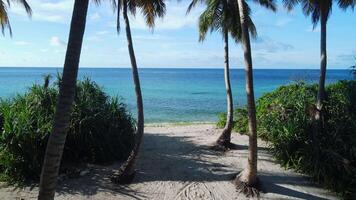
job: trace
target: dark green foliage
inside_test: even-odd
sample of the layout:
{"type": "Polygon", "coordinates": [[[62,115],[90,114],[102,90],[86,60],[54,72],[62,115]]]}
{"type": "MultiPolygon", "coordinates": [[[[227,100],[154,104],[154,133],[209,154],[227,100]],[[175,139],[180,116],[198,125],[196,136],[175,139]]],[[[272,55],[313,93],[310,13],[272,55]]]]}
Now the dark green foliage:
{"type": "MultiPolygon", "coordinates": [[[[247,117],[247,111],[245,107],[240,107],[234,110],[234,115],[233,130],[238,133],[241,134],[246,134],[248,131],[248,124],[247,126],[248,121],[246,115],[247,117]]],[[[225,126],[226,122],[226,113],[220,113],[218,117],[217,127],[219,128],[223,128],[225,126]]]]}
{"type": "MultiPolygon", "coordinates": [[[[258,133],[259,137],[269,142],[272,152],[276,158],[284,167],[293,169],[311,176],[318,182],[342,195],[346,199],[356,199],[356,81],[341,81],[327,87],[327,99],[324,105],[323,114],[323,127],[321,132],[316,134],[317,142],[312,143],[313,123],[312,119],[315,112],[315,105],[317,90],[317,85],[308,85],[301,83],[281,87],[274,91],[266,94],[257,100],[257,109],[258,133]]],[[[247,127],[246,114],[244,118],[235,121],[235,126],[247,127]]]]}
{"type": "Polygon", "coordinates": [[[226,113],[222,112],[223,113],[219,113],[218,116],[218,121],[216,125],[218,128],[224,128],[224,127],[226,124],[226,119],[227,121],[226,117],[226,113]]]}
{"type": "MultiPolygon", "coordinates": [[[[111,98],[107,96],[97,84],[87,79],[82,81],[78,81],[74,104],[71,116],[71,120],[63,156],[62,164],[79,163],[106,163],[121,159],[125,159],[128,155],[133,145],[134,135],[134,129],[132,117],[127,113],[126,107],[116,98],[111,98]]],[[[19,182],[38,179],[43,161],[46,144],[52,126],[58,92],[57,85],[46,88],[44,86],[34,85],[25,95],[19,95],[12,99],[0,102],[0,127],[1,131],[0,144],[0,169],[1,179],[11,182],[19,182]]]]}

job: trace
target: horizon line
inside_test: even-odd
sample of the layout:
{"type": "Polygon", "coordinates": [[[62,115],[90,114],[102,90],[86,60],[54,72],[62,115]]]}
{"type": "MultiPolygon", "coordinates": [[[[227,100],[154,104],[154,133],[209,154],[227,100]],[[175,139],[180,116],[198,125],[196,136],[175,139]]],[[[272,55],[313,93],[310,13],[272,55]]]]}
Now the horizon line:
{"type": "MultiPolygon", "coordinates": [[[[225,69],[222,67],[139,67],[139,69],[225,69]]],[[[305,67],[297,68],[299,67],[281,68],[273,68],[265,67],[267,68],[261,67],[256,67],[252,69],[261,70],[320,70],[319,68],[315,68],[311,67],[307,68],[305,67]]],[[[61,69],[64,67],[46,66],[0,66],[0,68],[46,68],[61,69]]],[[[79,67],[80,70],[82,68],[87,69],[131,69],[131,67],[94,67],[82,66],[84,67],[79,67]]],[[[329,67],[331,68],[327,68],[327,70],[348,70],[351,68],[347,67],[343,68],[335,67],[329,67]]],[[[240,69],[242,70],[246,68],[241,67],[230,67],[230,69],[240,69]]]]}

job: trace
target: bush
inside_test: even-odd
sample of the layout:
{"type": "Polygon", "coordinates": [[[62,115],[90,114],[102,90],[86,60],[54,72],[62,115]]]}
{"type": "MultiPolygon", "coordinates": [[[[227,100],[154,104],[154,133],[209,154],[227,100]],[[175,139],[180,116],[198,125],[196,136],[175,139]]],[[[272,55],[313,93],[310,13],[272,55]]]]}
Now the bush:
{"type": "MultiPolygon", "coordinates": [[[[318,182],[325,186],[337,192],[347,199],[356,199],[356,107],[356,81],[341,81],[327,87],[327,99],[324,105],[323,114],[323,131],[317,134],[318,141],[316,145],[312,141],[312,118],[315,108],[317,86],[300,83],[287,86],[283,86],[272,92],[266,94],[257,100],[257,107],[258,133],[259,137],[269,142],[272,152],[276,158],[284,167],[293,169],[311,176],[318,182]]],[[[247,114],[243,119],[238,119],[235,122],[235,130],[237,126],[247,128],[247,114]]]]}
{"type": "MultiPolygon", "coordinates": [[[[79,163],[106,163],[121,159],[125,159],[132,148],[134,139],[134,130],[133,121],[131,117],[128,113],[124,104],[120,103],[117,98],[109,98],[97,84],[87,79],[82,81],[78,81],[77,86],[66,143],[63,155],[62,164],[79,163]]],[[[1,179],[11,182],[21,182],[29,180],[38,180],[44,156],[46,145],[52,126],[58,92],[58,86],[55,84],[48,88],[38,85],[32,86],[27,93],[8,100],[2,100],[0,104],[0,169],[1,179]]]]}
{"type": "MultiPolygon", "coordinates": [[[[233,130],[238,133],[241,134],[245,134],[248,132],[248,128],[247,124],[248,122],[246,116],[247,116],[247,112],[246,108],[242,107],[235,109],[233,115],[234,115],[233,120],[234,118],[233,125],[233,130]]],[[[226,124],[226,113],[219,113],[218,118],[217,127],[220,128],[224,128],[224,127],[226,124]]]]}

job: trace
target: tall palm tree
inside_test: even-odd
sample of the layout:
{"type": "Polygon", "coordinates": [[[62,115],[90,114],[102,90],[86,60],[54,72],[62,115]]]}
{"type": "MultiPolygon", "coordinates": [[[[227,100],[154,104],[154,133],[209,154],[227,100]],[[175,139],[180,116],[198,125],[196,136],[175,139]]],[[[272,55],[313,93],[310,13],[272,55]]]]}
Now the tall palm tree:
{"type": "MultiPolygon", "coordinates": [[[[224,42],[224,77],[226,90],[227,100],[227,118],[226,124],[221,134],[218,138],[214,147],[217,147],[219,149],[228,149],[231,145],[231,134],[233,123],[233,100],[230,81],[229,56],[229,32],[233,39],[234,38],[236,42],[241,42],[241,29],[240,18],[237,5],[235,0],[204,0],[206,5],[205,11],[200,15],[199,22],[199,41],[204,41],[207,33],[210,29],[210,32],[218,31],[222,34],[224,42]]],[[[255,37],[257,36],[256,29],[249,15],[251,10],[247,6],[248,12],[248,24],[249,30],[252,36],[255,37]]],[[[193,0],[189,6],[187,12],[190,12],[191,10],[199,1],[202,2],[202,0],[193,0]]]]}
{"type": "Polygon", "coordinates": [[[38,199],[41,200],[50,200],[54,199],[55,191],[60,164],[67,133],[66,128],[67,130],[70,118],[70,112],[74,98],[79,64],[85,26],[89,0],[75,0],[72,17],[68,42],[62,77],[60,85],[59,94],[52,130],[48,140],[44,161],[41,174],[38,199]]]}
{"type": "Polygon", "coordinates": [[[9,31],[10,35],[12,35],[12,30],[7,12],[9,7],[11,6],[11,2],[13,1],[22,5],[29,16],[33,15],[32,14],[32,10],[30,6],[27,2],[26,0],[6,0],[5,2],[2,0],[0,0],[0,21],[1,29],[3,36],[5,33],[5,32],[6,27],[9,31]]]}
{"type": "MultiPolygon", "coordinates": [[[[314,118],[318,123],[320,123],[322,112],[323,106],[323,102],[326,98],[325,89],[325,85],[327,62],[327,22],[331,14],[333,3],[335,0],[283,0],[284,5],[289,11],[298,4],[301,4],[302,10],[303,8],[303,13],[307,16],[311,16],[314,29],[320,21],[320,71],[319,84],[317,98],[316,110],[314,118]]],[[[356,0],[336,0],[338,4],[341,9],[346,10],[348,7],[353,9],[356,4],[356,0]]]]}
{"type": "MultiPolygon", "coordinates": [[[[244,54],[245,68],[246,89],[247,97],[248,120],[249,132],[249,147],[248,162],[247,166],[235,179],[235,181],[237,188],[248,195],[254,195],[259,193],[257,188],[258,184],[257,169],[257,129],[256,114],[254,93],[253,78],[253,69],[251,52],[251,48],[248,24],[248,15],[247,4],[245,0],[236,0],[238,5],[240,17],[241,31],[241,42],[244,54]]],[[[256,2],[270,10],[276,11],[276,5],[274,0],[253,0],[256,2]]]]}
{"type": "Polygon", "coordinates": [[[135,89],[137,108],[137,124],[135,136],[135,142],[134,147],[125,163],[120,167],[119,171],[112,176],[111,180],[115,183],[127,183],[131,182],[134,177],[135,173],[135,165],[141,142],[143,137],[144,131],[144,116],[143,103],[140,82],[138,70],[133,44],[131,33],[130,24],[128,14],[128,10],[131,14],[135,15],[137,8],[141,10],[146,19],[146,24],[151,28],[153,28],[155,24],[155,18],[164,16],[166,8],[163,0],[119,0],[116,2],[113,0],[113,5],[117,6],[117,31],[120,32],[120,11],[122,10],[123,17],[125,22],[125,27],[131,64],[132,69],[132,73],[135,89]]]}

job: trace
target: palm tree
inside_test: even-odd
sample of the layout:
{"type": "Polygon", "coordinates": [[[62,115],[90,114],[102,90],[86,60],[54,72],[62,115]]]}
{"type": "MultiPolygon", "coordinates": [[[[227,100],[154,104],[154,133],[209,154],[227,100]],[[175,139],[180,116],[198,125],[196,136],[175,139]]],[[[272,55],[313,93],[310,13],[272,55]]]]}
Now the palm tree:
{"type": "MultiPolygon", "coordinates": [[[[238,5],[240,17],[241,31],[241,39],[242,47],[244,52],[245,70],[246,87],[247,99],[248,119],[249,133],[249,147],[248,162],[247,166],[235,179],[235,181],[237,188],[248,195],[254,195],[259,193],[257,188],[258,184],[257,169],[257,129],[256,114],[254,93],[253,80],[253,68],[252,61],[250,40],[248,24],[248,15],[247,4],[245,0],[236,0],[238,5]]],[[[254,1],[267,8],[273,11],[276,11],[276,6],[274,0],[254,0],[254,1]]]]}
{"type": "Polygon", "coordinates": [[[70,118],[70,112],[74,98],[79,64],[82,44],[85,27],[87,13],[89,0],[75,0],[74,5],[67,48],[63,71],[63,74],[60,85],[59,95],[56,108],[53,127],[48,140],[40,181],[38,200],[49,200],[54,199],[55,191],[60,164],[67,133],[66,129],[68,126],[70,118]]]}
{"type": "Polygon", "coordinates": [[[26,0],[8,0],[5,2],[2,0],[0,0],[0,21],[2,33],[4,36],[5,32],[5,29],[8,28],[11,37],[12,33],[12,30],[9,19],[7,11],[11,4],[11,1],[15,1],[16,3],[20,3],[24,8],[29,16],[33,15],[32,14],[32,10],[26,0]]]}
{"type": "MultiPolygon", "coordinates": [[[[210,32],[218,31],[222,34],[224,42],[224,61],[225,65],[224,70],[224,75],[227,99],[227,118],[226,124],[214,147],[214,148],[219,149],[228,149],[231,145],[231,134],[233,123],[233,101],[230,81],[229,68],[229,32],[233,39],[234,38],[236,42],[241,42],[241,31],[240,18],[237,5],[235,0],[205,0],[206,8],[204,12],[200,15],[199,22],[199,30],[200,34],[199,41],[204,41],[207,33],[210,29],[210,32]]],[[[248,24],[249,30],[252,36],[256,38],[256,30],[254,25],[249,15],[248,17],[248,24]]],[[[193,7],[201,0],[193,0],[189,6],[187,12],[190,12],[193,7]]],[[[250,10],[248,7],[248,14],[250,14],[250,10]]]]}
{"type": "Polygon", "coordinates": [[[141,9],[143,15],[145,16],[147,25],[152,28],[154,27],[155,23],[154,21],[156,17],[163,17],[165,13],[165,4],[163,0],[118,0],[117,3],[113,0],[113,5],[117,6],[117,31],[120,32],[120,11],[122,10],[123,17],[125,22],[126,30],[126,35],[128,44],[128,48],[131,62],[132,73],[135,89],[137,108],[137,124],[135,136],[135,142],[134,147],[125,163],[120,167],[119,171],[112,176],[111,180],[115,183],[127,183],[131,182],[134,177],[135,173],[135,165],[141,142],[143,137],[144,131],[144,118],[143,103],[140,83],[138,70],[133,44],[131,33],[130,24],[128,14],[128,10],[131,14],[135,15],[137,8],[141,9]]]}
{"type": "MultiPolygon", "coordinates": [[[[320,125],[321,118],[323,106],[323,102],[326,98],[325,89],[325,85],[327,62],[327,22],[331,14],[333,2],[333,0],[283,0],[284,5],[289,11],[298,4],[301,4],[303,11],[306,16],[311,16],[314,29],[320,21],[320,69],[319,86],[318,90],[317,99],[316,110],[314,118],[316,122],[320,125]]],[[[348,7],[353,9],[356,4],[356,0],[337,0],[339,7],[345,11],[348,7]]]]}

